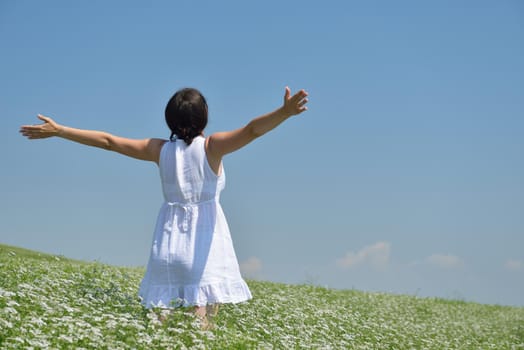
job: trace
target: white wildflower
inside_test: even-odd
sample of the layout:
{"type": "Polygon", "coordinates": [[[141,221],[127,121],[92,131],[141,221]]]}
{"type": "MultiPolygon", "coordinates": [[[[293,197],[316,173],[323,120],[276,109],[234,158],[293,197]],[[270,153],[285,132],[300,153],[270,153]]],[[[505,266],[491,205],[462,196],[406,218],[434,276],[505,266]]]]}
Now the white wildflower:
{"type": "Polygon", "coordinates": [[[34,324],[38,326],[44,326],[46,323],[40,318],[32,317],[29,322],[32,324],[34,324]]]}
{"type": "Polygon", "coordinates": [[[68,343],[73,343],[73,338],[71,336],[63,334],[62,334],[57,338],[60,340],[62,340],[68,343]]]}
{"type": "Polygon", "coordinates": [[[0,297],[4,297],[8,298],[16,295],[16,293],[0,288],[0,297]]]}
{"type": "Polygon", "coordinates": [[[0,318],[0,323],[1,327],[0,328],[4,328],[9,329],[13,328],[13,324],[10,322],[6,320],[0,318]]]}
{"type": "Polygon", "coordinates": [[[6,307],[5,309],[4,307],[4,312],[10,314],[14,314],[14,315],[18,314],[18,312],[15,308],[11,307],[6,307]]]}
{"type": "Polygon", "coordinates": [[[20,304],[14,300],[8,300],[6,304],[11,307],[20,306],[20,304]]]}

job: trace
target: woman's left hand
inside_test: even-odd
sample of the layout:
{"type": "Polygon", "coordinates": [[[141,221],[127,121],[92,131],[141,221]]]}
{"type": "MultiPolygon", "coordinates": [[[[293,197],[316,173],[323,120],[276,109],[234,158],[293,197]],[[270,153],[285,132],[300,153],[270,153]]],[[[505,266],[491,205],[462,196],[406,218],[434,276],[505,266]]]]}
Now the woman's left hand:
{"type": "Polygon", "coordinates": [[[35,139],[46,138],[59,135],[60,129],[61,131],[61,126],[48,117],[38,114],[38,118],[44,122],[43,124],[35,125],[25,125],[21,126],[20,131],[21,134],[29,139],[35,139]]]}

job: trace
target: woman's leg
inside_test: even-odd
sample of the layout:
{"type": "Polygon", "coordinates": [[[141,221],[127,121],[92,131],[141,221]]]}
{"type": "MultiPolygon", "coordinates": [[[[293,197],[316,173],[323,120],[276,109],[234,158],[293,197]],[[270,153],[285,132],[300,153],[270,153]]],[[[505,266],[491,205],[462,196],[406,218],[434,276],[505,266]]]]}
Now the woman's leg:
{"type": "Polygon", "coordinates": [[[161,308],[158,315],[158,319],[161,323],[165,323],[173,311],[172,309],[168,308],[161,308]]]}
{"type": "Polygon", "coordinates": [[[207,316],[207,310],[206,306],[195,306],[193,310],[193,312],[197,317],[200,321],[200,325],[202,330],[209,330],[211,327],[210,323],[207,316]]]}
{"type": "Polygon", "coordinates": [[[206,306],[195,306],[193,312],[197,317],[201,318],[201,319],[206,317],[206,306]]]}
{"type": "Polygon", "coordinates": [[[212,318],[217,316],[219,310],[220,304],[218,303],[214,304],[210,304],[206,306],[206,312],[208,317],[212,318]]]}

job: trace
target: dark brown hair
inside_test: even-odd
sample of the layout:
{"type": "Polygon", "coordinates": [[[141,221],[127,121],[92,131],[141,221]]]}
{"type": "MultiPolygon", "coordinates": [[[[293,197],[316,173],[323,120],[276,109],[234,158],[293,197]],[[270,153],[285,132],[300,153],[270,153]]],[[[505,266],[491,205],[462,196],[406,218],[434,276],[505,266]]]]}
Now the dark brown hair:
{"type": "Polygon", "coordinates": [[[165,116],[166,122],[171,132],[170,140],[173,141],[174,137],[184,140],[187,145],[191,144],[194,138],[202,133],[207,124],[208,118],[208,108],[207,103],[203,95],[197,90],[193,88],[185,88],[178,91],[172,96],[167,105],[165,111],[165,116]]]}

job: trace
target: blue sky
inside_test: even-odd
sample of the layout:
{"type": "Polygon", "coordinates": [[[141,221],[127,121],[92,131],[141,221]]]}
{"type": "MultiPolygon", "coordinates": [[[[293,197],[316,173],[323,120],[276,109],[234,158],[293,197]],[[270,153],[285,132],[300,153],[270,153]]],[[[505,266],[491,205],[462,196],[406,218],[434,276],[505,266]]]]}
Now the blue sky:
{"type": "Polygon", "coordinates": [[[289,283],[312,283],[325,286],[453,298],[486,303],[524,305],[524,7],[520,1],[411,1],[265,2],[88,1],[1,1],[0,6],[0,110],[4,123],[0,139],[3,164],[0,174],[0,242],[76,258],[143,267],[147,261],[154,223],[162,201],[157,166],[57,139],[29,142],[18,134],[19,125],[34,123],[38,112],[52,117],[60,123],[81,128],[105,130],[125,137],[169,137],[162,115],[166,102],[177,89],[187,86],[198,87],[208,99],[211,115],[207,133],[235,128],[280,105],[285,85],[310,92],[309,110],[224,161],[228,181],[222,200],[245,277],[289,283]]]}

